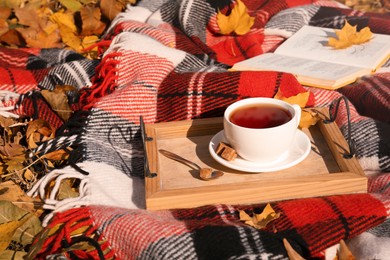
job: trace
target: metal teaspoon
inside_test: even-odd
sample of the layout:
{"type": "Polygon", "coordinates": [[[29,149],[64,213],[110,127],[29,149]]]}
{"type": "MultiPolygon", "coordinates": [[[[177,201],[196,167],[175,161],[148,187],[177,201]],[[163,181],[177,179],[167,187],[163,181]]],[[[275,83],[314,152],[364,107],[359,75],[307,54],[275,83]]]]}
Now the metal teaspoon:
{"type": "Polygon", "coordinates": [[[199,171],[199,177],[203,180],[209,181],[210,180],[216,179],[224,175],[224,172],[217,170],[213,170],[210,168],[203,168],[201,167],[197,164],[182,157],[178,155],[163,149],[159,149],[159,152],[165,156],[169,158],[177,161],[187,165],[188,166],[192,166],[198,169],[199,171]]]}

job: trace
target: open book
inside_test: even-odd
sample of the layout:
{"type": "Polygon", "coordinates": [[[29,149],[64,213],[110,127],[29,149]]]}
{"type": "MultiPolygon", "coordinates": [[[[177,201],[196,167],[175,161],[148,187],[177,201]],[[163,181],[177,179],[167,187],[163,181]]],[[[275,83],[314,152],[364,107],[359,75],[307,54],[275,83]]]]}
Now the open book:
{"type": "Polygon", "coordinates": [[[232,70],[268,70],[286,72],[294,74],[299,82],[303,85],[318,87],[329,89],[336,89],[342,87],[355,81],[360,77],[372,73],[389,59],[390,55],[390,35],[374,34],[371,40],[365,43],[358,45],[354,45],[344,49],[335,49],[327,45],[328,37],[336,37],[335,30],[333,29],[309,26],[305,26],[289,38],[272,53],[266,53],[237,63],[233,65],[232,70]]]}

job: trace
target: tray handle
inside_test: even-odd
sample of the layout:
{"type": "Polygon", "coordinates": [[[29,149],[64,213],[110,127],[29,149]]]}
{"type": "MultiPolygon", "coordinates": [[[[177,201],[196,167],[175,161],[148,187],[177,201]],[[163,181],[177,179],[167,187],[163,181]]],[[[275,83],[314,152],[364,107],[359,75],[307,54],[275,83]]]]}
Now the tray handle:
{"type": "Polygon", "coordinates": [[[145,177],[152,178],[156,177],[157,175],[157,173],[152,173],[150,170],[149,166],[147,153],[146,148],[146,142],[153,141],[153,139],[152,137],[148,137],[146,133],[144,121],[142,116],[140,116],[140,123],[141,135],[143,144],[144,156],[144,169],[145,177]]]}
{"type": "Polygon", "coordinates": [[[338,99],[332,102],[329,107],[329,119],[325,119],[322,121],[326,124],[331,123],[335,121],[337,117],[339,109],[339,106],[342,100],[344,100],[347,116],[347,125],[348,129],[347,134],[348,144],[349,148],[349,152],[345,152],[342,156],[346,159],[350,159],[355,155],[356,149],[356,144],[352,138],[351,129],[350,111],[348,99],[344,96],[343,96],[338,99]]]}

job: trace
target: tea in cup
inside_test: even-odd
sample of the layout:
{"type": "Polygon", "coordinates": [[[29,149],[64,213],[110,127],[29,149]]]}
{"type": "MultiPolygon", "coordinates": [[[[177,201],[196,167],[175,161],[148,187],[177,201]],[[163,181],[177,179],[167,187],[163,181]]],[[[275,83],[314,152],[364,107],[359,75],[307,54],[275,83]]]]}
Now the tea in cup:
{"type": "Polygon", "coordinates": [[[235,102],[228,106],[224,113],[224,135],[226,140],[235,150],[239,156],[246,160],[261,163],[273,163],[279,159],[284,158],[295,139],[301,115],[301,108],[297,105],[292,105],[286,102],[272,98],[248,98],[235,102]]]}

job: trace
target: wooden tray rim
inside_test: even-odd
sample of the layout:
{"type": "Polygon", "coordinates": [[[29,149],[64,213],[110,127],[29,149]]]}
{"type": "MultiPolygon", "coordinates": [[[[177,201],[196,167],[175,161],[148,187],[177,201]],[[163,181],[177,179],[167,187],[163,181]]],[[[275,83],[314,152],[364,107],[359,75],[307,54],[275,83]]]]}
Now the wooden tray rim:
{"type": "Polygon", "coordinates": [[[330,195],[334,195],[330,190],[338,185],[343,185],[345,188],[345,192],[338,192],[334,194],[357,193],[366,192],[367,188],[367,178],[355,157],[345,159],[342,155],[345,151],[348,145],[336,123],[335,122],[325,123],[325,119],[329,118],[327,108],[316,108],[323,118],[314,127],[318,127],[324,137],[335,160],[340,168],[340,172],[325,174],[312,174],[309,181],[307,176],[300,176],[275,180],[267,180],[267,186],[263,186],[260,181],[255,181],[235,183],[179,189],[173,189],[165,190],[160,186],[161,182],[160,175],[158,172],[158,162],[157,141],[163,137],[166,139],[177,137],[177,131],[186,132],[186,136],[191,136],[189,129],[194,126],[197,128],[197,137],[202,130],[206,134],[212,129],[216,130],[220,128],[224,118],[210,118],[178,121],[153,124],[145,124],[144,129],[145,139],[144,143],[146,159],[145,180],[145,188],[146,204],[148,209],[158,209],[188,207],[194,207],[216,202],[206,197],[220,196],[221,200],[217,203],[232,203],[229,199],[223,199],[223,194],[233,188],[235,192],[239,192],[240,196],[245,197],[245,199],[241,199],[237,198],[233,203],[254,203],[249,199],[252,198],[257,202],[273,201],[287,199],[309,197],[309,195],[298,191],[307,185],[314,185],[319,188],[315,196],[330,195]],[[272,193],[275,188],[287,187],[294,189],[296,196],[291,197],[279,196],[278,194],[266,195],[272,193]],[[174,205],[172,205],[172,199],[176,199],[174,205]],[[193,203],[189,202],[185,202],[185,200],[195,201],[193,203]],[[174,131],[171,130],[174,122],[174,131]],[[179,196],[182,200],[177,200],[179,196]],[[261,192],[264,196],[258,194],[261,192]]]}

